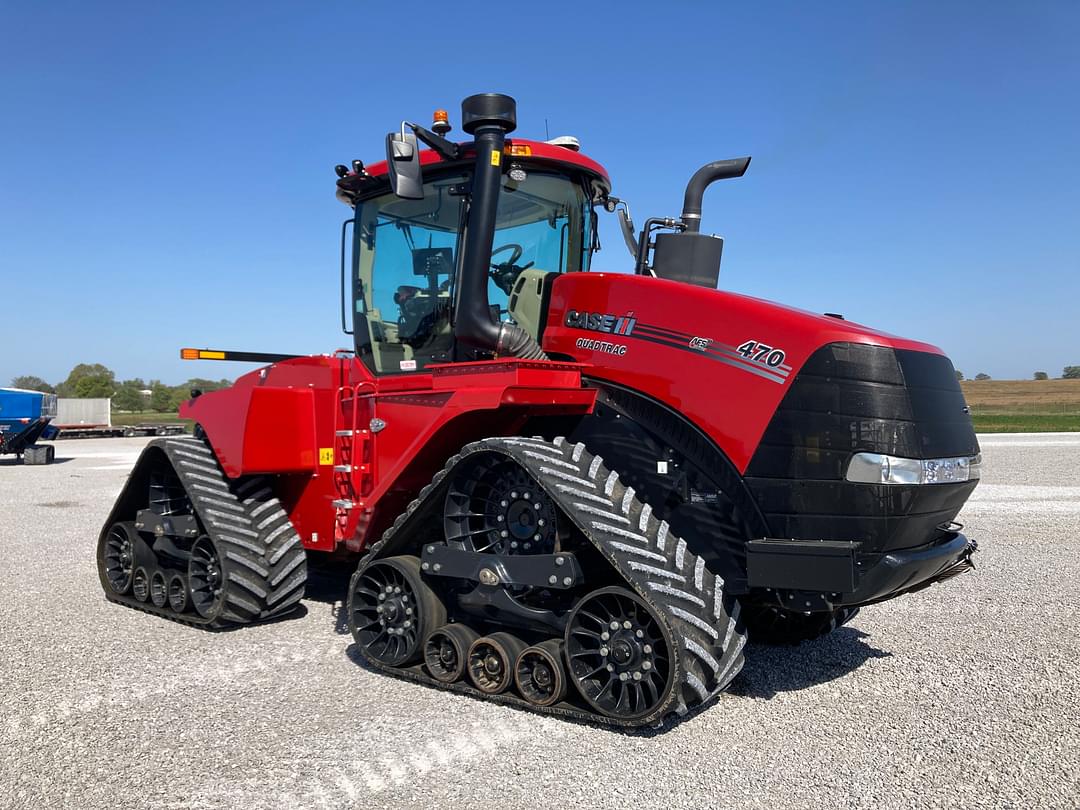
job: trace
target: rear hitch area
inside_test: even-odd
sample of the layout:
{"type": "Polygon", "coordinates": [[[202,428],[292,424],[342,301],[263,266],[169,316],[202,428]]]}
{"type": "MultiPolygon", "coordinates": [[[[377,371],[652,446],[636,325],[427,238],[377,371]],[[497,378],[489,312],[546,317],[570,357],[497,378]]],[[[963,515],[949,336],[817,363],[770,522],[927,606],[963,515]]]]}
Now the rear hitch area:
{"type": "Polygon", "coordinates": [[[921,590],[974,569],[973,556],[978,548],[977,542],[956,531],[950,531],[940,538],[923,546],[882,553],[862,553],[859,541],[830,541],[763,539],[750,541],[747,545],[747,578],[750,589],[766,594],[766,599],[790,610],[805,612],[869,605],[921,590]]]}

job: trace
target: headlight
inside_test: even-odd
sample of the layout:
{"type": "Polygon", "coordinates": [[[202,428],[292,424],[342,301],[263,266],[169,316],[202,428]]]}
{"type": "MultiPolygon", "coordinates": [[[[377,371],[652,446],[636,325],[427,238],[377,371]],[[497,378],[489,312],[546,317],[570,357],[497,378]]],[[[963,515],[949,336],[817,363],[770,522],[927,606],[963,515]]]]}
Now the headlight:
{"type": "Polygon", "coordinates": [[[969,457],[959,457],[932,459],[909,459],[874,453],[856,453],[848,464],[846,480],[859,483],[901,485],[942,484],[960,483],[980,478],[981,454],[969,457]]]}

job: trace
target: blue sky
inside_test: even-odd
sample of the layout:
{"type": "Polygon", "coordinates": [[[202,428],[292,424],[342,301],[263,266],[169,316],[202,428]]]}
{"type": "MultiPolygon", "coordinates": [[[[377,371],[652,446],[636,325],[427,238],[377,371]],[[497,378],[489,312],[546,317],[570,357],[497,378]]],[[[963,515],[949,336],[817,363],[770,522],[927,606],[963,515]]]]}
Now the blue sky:
{"type": "MultiPolygon", "coordinates": [[[[458,118],[460,99],[473,92],[501,91],[518,98],[520,136],[573,134],[612,174],[615,193],[629,200],[636,217],[678,214],[685,181],[702,162],[751,153],[755,161],[744,179],[719,184],[706,195],[703,230],[726,235],[721,287],[859,321],[942,346],[968,376],[1023,377],[1080,362],[1080,103],[1080,5],[1073,3],[841,3],[497,4],[484,7],[387,3],[4,3],[0,9],[0,381],[29,372],[56,382],[77,362],[103,362],[125,377],[235,376],[238,365],[180,362],[180,345],[318,353],[347,344],[338,330],[338,230],[348,210],[334,199],[334,163],[380,158],[384,135],[403,118],[422,121],[439,105],[458,118]]],[[[630,261],[611,222],[595,269],[626,270],[630,261]]]]}

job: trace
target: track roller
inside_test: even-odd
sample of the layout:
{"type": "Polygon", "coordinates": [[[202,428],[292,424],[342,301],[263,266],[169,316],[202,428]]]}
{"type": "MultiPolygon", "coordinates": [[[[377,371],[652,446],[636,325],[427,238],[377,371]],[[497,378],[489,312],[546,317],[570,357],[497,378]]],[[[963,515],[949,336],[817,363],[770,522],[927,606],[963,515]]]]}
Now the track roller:
{"type": "Polygon", "coordinates": [[[549,706],[559,702],[566,696],[567,682],[563,661],[563,644],[555,638],[526,648],[518,657],[514,669],[514,679],[519,693],[532,704],[539,706],[549,706]]]}
{"type": "Polygon", "coordinates": [[[140,602],[147,602],[150,596],[150,581],[148,573],[145,568],[141,566],[135,569],[132,580],[133,596],[140,602]]]}
{"type": "Polygon", "coordinates": [[[164,574],[160,571],[155,571],[150,578],[150,599],[153,605],[159,608],[163,608],[166,604],[168,600],[168,592],[167,583],[164,574]]]}
{"type": "Polygon", "coordinates": [[[443,683],[454,683],[464,676],[469,649],[479,636],[476,631],[463,624],[457,623],[441,626],[428,635],[424,650],[424,660],[429,673],[437,680],[443,683]]]}
{"type": "Polygon", "coordinates": [[[104,544],[101,548],[99,562],[104,571],[109,586],[116,594],[125,595],[132,586],[135,545],[137,532],[132,521],[117,522],[111,526],[104,544]]]}
{"type": "Polygon", "coordinates": [[[582,696],[593,709],[607,716],[626,719],[649,715],[670,700],[673,686],[672,643],[667,631],[649,606],[635,594],[623,587],[608,587],[592,592],[577,605],[569,617],[566,633],[566,652],[570,667],[570,675],[582,696]]]}
{"type": "Polygon", "coordinates": [[[471,682],[485,694],[498,694],[505,691],[513,681],[515,664],[527,645],[515,636],[505,632],[497,632],[490,635],[476,639],[469,648],[467,666],[471,682]]]}
{"type": "Polygon", "coordinates": [[[445,607],[440,599],[421,577],[419,558],[411,556],[398,556],[370,562],[357,570],[350,583],[348,608],[350,625],[356,642],[369,657],[391,666],[403,666],[416,662],[424,653],[424,642],[431,630],[444,624],[446,620],[445,607]]]}
{"type": "Polygon", "coordinates": [[[171,608],[177,613],[184,613],[187,609],[189,602],[187,583],[184,577],[180,574],[176,574],[169,580],[168,587],[168,602],[171,608]]]}

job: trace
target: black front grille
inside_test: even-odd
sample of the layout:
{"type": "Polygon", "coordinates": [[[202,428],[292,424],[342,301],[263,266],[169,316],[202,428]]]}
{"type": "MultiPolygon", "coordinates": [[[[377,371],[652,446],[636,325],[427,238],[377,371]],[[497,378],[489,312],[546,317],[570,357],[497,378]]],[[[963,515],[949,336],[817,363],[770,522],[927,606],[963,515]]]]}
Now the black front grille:
{"type": "Polygon", "coordinates": [[[801,369],[769,425],[747,471],[747,481],[776,538],[862,540],[866,551],[906,548],[929,543],[959,511],[975,484],[920,486],[878,486],[845,482],[844,476],[850,457],[860,451],[910,458],[933,458],[976,455],[979,447],[952,364],[942,355],[839,342],[819,349],[801,369]]]}

